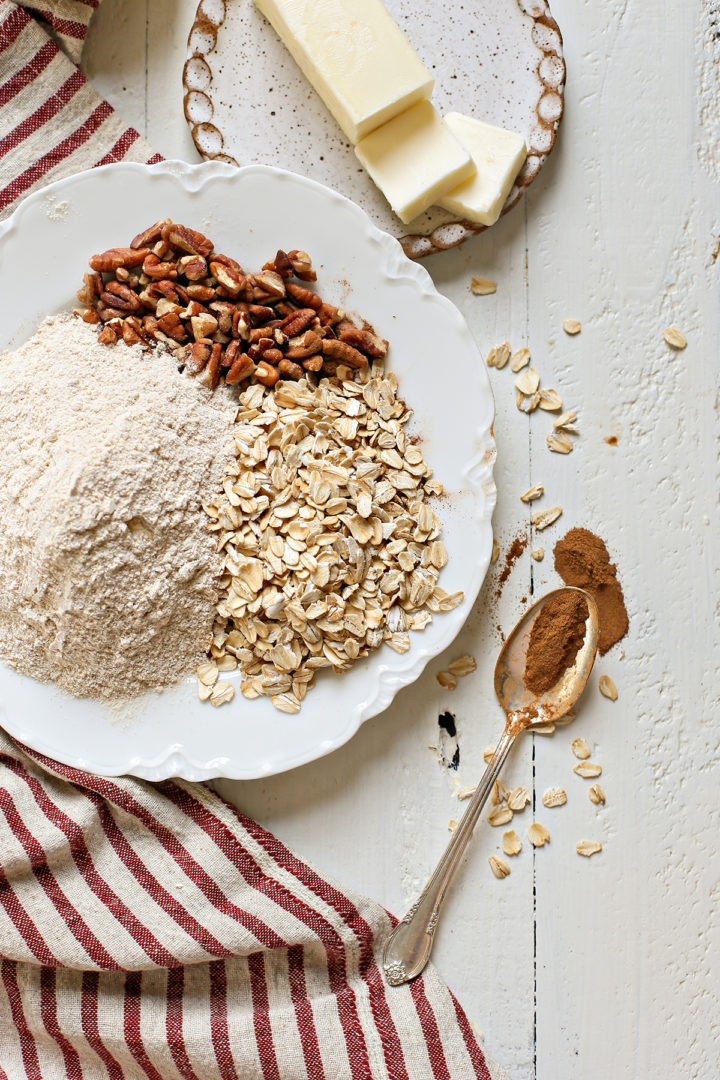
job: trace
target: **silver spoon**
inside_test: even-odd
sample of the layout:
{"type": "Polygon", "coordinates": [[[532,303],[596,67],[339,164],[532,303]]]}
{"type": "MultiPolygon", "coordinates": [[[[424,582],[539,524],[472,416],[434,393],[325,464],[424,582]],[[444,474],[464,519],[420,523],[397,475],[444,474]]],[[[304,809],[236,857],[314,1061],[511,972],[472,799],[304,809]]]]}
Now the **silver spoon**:
{"type": "Polygon", "coordinates": [[[483,807],[517,736],[534,725],[559,719],[571,709],[584,688],[593,665],[597,649],[598,631],[597,608],[591,596],[580,589],[557,589],[547,594],[533,605],[515,627],[503,646],[495,667],[494,680],[495,692],[506,714],[505,729],[483,776],[426,887],[387,940],[382,963],[386,979],[392,985],[400,985],[420,974],[429,959],[443,901],[483,807]],[[584,640],[573,662],[549,691],[539,695],[531,693],[524,684],[525,665],[531,629],[543,606],[551,597],[569,591],[581,593],[589,607],[584,640]]]}

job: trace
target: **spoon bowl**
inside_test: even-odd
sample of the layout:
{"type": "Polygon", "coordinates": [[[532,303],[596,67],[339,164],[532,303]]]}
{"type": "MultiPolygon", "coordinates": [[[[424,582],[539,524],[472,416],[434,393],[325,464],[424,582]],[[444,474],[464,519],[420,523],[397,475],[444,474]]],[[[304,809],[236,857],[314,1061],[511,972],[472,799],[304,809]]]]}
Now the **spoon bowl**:
{"type": "Polygon", "coordinates": [[[568,587],[553,590],[545,595],[530,608],[516,625],[506,640],[496,663],[494,678],[495,692],[506,714],[509,725],[519,725],[518,730],[541,723],[546,723],[560,719],[571,709],[584,689],[596,656],[598,641],[598,620],[596,603],[586,591],[576,588],[568,587]],[[585,636],[572,664],[563,671],[555,685],[541,694],[532,693],[525,685],[525,668],[531,632],[538,617],[548,601],[567,593],[577,593],[586,601],[588,612],[585,627],[585,636]]]}

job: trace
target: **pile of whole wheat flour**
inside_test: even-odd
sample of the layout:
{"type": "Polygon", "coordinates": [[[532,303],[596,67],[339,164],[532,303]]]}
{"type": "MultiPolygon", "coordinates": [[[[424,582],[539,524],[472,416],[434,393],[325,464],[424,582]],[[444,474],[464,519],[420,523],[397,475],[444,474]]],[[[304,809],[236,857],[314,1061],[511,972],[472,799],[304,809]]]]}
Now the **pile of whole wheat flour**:
{"type": "Polygon", "coordinates": [[[227,394],[212,394],[179,374],[171,358],[120,343],[111,349],[97,343],[95,330],[71,315],[48,318],[30,340],[15,352],[0,355],[0,658],[19,671],[43,681],[54,681],[72,694],[110,699],[132,696],[174,682],[192,671],[209,646],[223,561],[209,532],[201,501],[219,489],[232,448],[232,424],[237,407],[227,394]]]}

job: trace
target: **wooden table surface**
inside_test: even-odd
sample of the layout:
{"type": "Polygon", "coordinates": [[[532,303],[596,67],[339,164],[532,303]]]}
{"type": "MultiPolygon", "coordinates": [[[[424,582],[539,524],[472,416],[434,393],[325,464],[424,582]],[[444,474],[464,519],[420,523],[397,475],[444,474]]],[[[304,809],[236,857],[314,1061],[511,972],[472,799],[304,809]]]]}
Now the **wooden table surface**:
{"type": "MultiPolygon", "coordinates": [[[[514,753],[504,781],[536,792],[537,816],[551,831],[550,845],[533,852],[526,837],[532,807],[513,820],[524,846],[505,880],[494,879],[487,864],[503,832],[482,822],[443,917],[433,958],[496,1057],[516,1080],[716,1079],[720,1073],[720,800],[718,678],[717,342],[720,209],[720,9],[716,0],[554,0],[552,8],[564,34],[568,74],[566,111],[557,148],[523,204],[483,236],[425,263],[439,288],[462,309],[483,352],[500,341],[529,346],[542,379],[579,413],[580,435],[571,456],[551,455],[545,444],[549,414],[521,415],[515,408],[510,371],[490,372],[497,402],[498,498],[495,527],[502,555],[457,643],[338,753],[269,781],[218,783],[222,793],[332,875],[401,913],[412,900],[447,839],[448,822],[462,811],[455,790],[476,780],[502,723],[490,682],[501,628],[508,631],[522,611],[522,598],[558,584],[549,555],[555,540],[573,525],[587,526],[603,536],[619,567],[632,625],[626,640],[598,664],[574,726],[525,739],[514,753]],[[538,480],[546,486],[544,505],[561,504],[563,517],[536,540],[548,553],[540,564],[521,556],[496,602],[497,574],[512,538],[529,523],[520,494],[538,480]],[[585,736],[601,766],[607,804],[596,808],[572,768],[571,739],[585,736]],[[457,775],[438,761],[438,715],[448,708],[456,719],[461,754],[457,775]],[[478,670],[451,692],[441,689],[434,675],[462,651],[478,657],[478,670]],[[566,787],[567,806],[547,810],[539,800],[548,785],[566,787]],[[472,274],[497,280],[497,294],[475,298],[468,289],[472,274]],[[670,324],[687,334],[688,348],[676,354],[662,340],[670,324]],[[591,859],[578,858],[574,847],[580,839],[599,839],[604,851],[591,859]],[[606,672],[619,687],[617,703],[598,694],[598,677],[606,672]],[[560,327],[567,317],[582,321],[582,333],[569,338],[560,327]]],[[[196,0],[105,0],[89,33],[83,66],[98,88],[166,156],[198,160],[182,115],[181,73],[196,0]]]]}

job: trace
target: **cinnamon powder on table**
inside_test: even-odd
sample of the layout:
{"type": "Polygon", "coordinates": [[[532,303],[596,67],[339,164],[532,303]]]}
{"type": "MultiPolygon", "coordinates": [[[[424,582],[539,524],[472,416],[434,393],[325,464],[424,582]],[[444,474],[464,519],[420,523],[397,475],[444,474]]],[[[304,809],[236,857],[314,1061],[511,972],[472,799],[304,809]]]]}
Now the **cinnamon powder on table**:
{"type": "Polygon", "coordinates": [[[525,686],[533,693],[542,694],[552,689],[567,669],[572,665],[585,638],[588,605],[584,597],[577,592],[562,592],[550,597],[543,605],[537,618],[532,625],[526,659],[524,678],[525,686]]]}
{"type": "Polygon", "coordinates": [[[554,547],[554,568],[566,584],[584,589],[594,598],[598,610],[599,632],[599,651],[602,656],[624,636],[628,628],[628,618],[620,583],[617,578],[616,566],[612,563],[605,543],[595,534],[584,528],[572,528],[554,547]]]}

